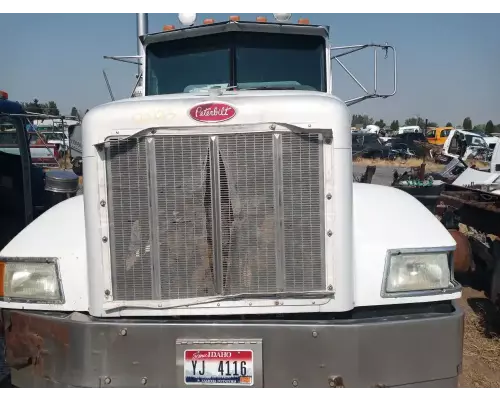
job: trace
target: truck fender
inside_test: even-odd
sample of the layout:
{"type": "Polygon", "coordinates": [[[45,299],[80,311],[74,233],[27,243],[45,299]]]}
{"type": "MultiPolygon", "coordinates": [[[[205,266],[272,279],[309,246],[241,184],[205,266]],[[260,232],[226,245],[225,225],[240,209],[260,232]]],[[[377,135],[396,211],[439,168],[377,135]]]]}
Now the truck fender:
{"type": "MultiPolygon", "coordinates": [[[[371,306],[387,304],[421,302],[423,298],[418,296],[393,298],[381,297],[386,261],[389,250],[414,249],[455,249],[456,243],[453,237],[441,223],[429,210],[410,194],[398,189],[381,185],[358,183],[353,183],[353,250],[354,298],[355,306],[371,306]]],[[[460,297],[460,292],[455,294],[426,296],[424,301],[433,301],[460,297]]]]}
{"type": "Polygon", "coordinates": [[[62,289],[64,298],[62,303],[24,303],[12,301],[8,302],[0,301],[0,308],[13,309],[65,311],[88,311],[89,307],[85,226],[83,196],[75,196],[56,205],[45,212],[26,227],[0,251],[0,257],[33,258],[57,258],[62,289]]]}

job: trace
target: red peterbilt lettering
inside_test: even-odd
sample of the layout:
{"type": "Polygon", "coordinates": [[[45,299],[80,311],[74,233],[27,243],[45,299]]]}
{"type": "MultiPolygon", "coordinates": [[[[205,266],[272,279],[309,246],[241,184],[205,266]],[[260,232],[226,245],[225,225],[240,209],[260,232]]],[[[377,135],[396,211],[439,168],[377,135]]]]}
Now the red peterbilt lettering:
{"type": "Polygon", "coordinates": [[[195,120],[201,122],[223,122],[232,119],[236,114],[236,110],[230,105],[225,103],[215,102],[200,104],[192,108],[189,112],[190,116],[195,120]]]}

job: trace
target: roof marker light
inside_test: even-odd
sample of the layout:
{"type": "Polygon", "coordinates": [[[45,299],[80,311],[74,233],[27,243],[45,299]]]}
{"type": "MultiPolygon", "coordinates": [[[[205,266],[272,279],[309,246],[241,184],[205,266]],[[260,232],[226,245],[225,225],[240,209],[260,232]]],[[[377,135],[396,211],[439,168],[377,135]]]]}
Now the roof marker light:
{"type": "Polygon", "coordinates": [[[267,18],[262,16],[258,16],[256,19],[257,22],[263,23],[267,22],[267,18]]]}
{"type": "Polygon", "coordinates": [[[164,25],[163,27],[163,31],[170,31],[175,29],[175,26],[173,25],[164,25]]]}
{"type": "Polygon", "coordinates": [[[298,24],[308,25],[309,23],[309,19],[307,18],[301,18],[298,20],[298,24]]]}
{"type": "Polygon", "coordinates": [[[207,18],[203,20],[203,24],[208,25],[206,24],[211,24],[215,23],[215,20],[212,18],[207,18]]]}
{"type": "Polygon", "coordinates": [[[235,22],[240,21],[240,16],[230,16],[229,19],[230,21],[234,21],[235,22]]]}
{"type": "Polygon", "coordinates": [[[197,14],[195,13],[179,13],[178,18],[182,25],[187,26],[191,26],[195,23],[197,14]]]}
{"type": "Polygon", "coordinates": [[[0,99],[8,100],[8,93],[4,91],[1,91],[0,89],[0,99]]]}
{"type": "Polygon", "coordinates": [[[273,13],[273,15],[276,20],[277,21],[282,23],[285,22],[289,21],[292,15],[291,13],[273,13]]]}

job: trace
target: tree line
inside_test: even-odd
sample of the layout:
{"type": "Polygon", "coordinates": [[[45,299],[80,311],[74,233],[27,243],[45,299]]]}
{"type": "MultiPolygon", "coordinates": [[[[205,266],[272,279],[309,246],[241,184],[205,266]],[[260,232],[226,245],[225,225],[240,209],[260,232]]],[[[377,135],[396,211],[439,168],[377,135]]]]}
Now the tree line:
{"type": "MultiPolygon", "coordinates": [[[[352,117],[352,126],[361,125],[365,127],[368,125],[377,125],[382,129],[388,127],[392,130],[395,131],[399,130],[400,124],[398,120],[394,120],[388,125],[381,119],[377,121],[367,115],[355,114],[352,117]]],[[[462,125],[462,129],[474,132],[480,132],[489,133],[500,132],[500,124],[495,125],[491,119],[485,124],[473,125],[470,117],[466,117],[463,121],[462,125]]],[[[412,117],[405,120],[403,126],[418,126],[423,129],[425,128],[425,119],[418,117],[412,117]]],[[[440,126],[437,122],[429,121],[427,123],[427,127],[435,127],[440,126]]],[[[447,122],[445,126],[448,127],[453,127],[452,122],[447,122]]]]}
{"type": "MultiPolygon", "coordinates": [[[[38,102],[40,101],[36,98],[29,102],[21,102],[21,104],[25,110],[25,111],[33,113],[42,114],[53,116],[59,116],[61,115],[57,105],[55,101],[49,101],[45,103],[38,102]]],[[[82,116],[74,105],[71,110],[70,115],[77,118],[81,120],[82,116]]]]}

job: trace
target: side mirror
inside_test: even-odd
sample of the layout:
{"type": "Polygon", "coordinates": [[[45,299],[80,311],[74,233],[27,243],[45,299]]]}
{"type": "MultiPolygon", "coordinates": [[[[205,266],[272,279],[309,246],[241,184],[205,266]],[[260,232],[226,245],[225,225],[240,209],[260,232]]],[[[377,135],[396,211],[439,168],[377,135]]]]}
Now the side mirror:
{"type": "Polygon", "coordinates": [[[75,157],[72,161],[72,169],[74,173],[78,176],[83,176],[83,161],[81,157],[75,157]]]}

